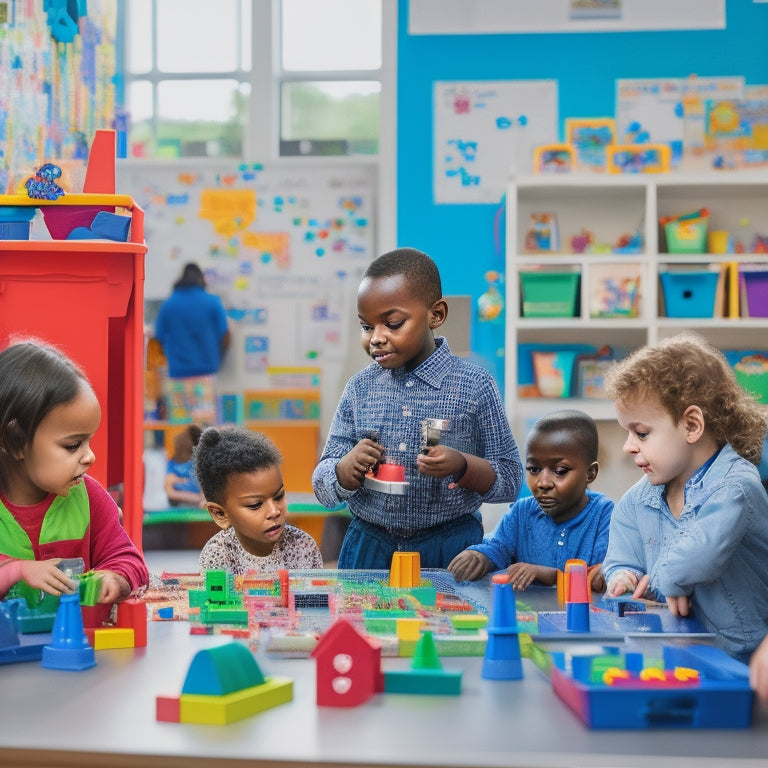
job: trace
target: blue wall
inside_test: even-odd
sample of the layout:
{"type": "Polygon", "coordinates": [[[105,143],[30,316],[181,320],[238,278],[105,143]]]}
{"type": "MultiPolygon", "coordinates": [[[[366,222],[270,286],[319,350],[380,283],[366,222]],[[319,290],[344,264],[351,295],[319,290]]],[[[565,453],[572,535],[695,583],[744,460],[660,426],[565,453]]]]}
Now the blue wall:
{"type": "MultiPolygon", "coordinates": [[[[768,57],[765,50],[768,37],[768,4],[756,4],[749,0],[727,0],[726,30],[648,32],[408,36],[408,0],[398,0],[398,132],[397,187],[398,245],[416,247],[429,253],[440,266],[445,294],[472,294],[475,300],[487,289],[485,274],[490,270],[504,271],[503,235],[501,231],[501,251],[497,247],[498,205],[434,205],[432,185],[433,81],[473,80],[552,79],[558,80],[561,129],[565,118],[614,116],[616,78],[632,78],[743,75],[748,84],[768,84],[768,57]]],[[[503,323],[477,323],[475,318],[473,329],[473,351],[496,375],[500,385],[502,377],[503,323]]]]}

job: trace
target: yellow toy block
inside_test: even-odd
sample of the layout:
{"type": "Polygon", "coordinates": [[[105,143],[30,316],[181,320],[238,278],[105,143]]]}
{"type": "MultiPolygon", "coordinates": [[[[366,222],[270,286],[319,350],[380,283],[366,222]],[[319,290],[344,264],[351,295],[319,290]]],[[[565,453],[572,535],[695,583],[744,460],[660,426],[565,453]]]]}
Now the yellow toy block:
{"type": "Polygon", "coordinates": [[[421,628],[424,623],[423,619],[411,618],[401,618],[396,620],[396,632],[398,640],[403,641],[417,641],[420,636],[420,632],[421,628]]]}
{"type": "Polygon", "coordinates": [[[389,587],[404,588],[418,587],[421,583],[420,566],[420,556],[418,552],[408,552],[398,551],[393,554],[390,570],[389,583],[389,587]]]}
{"type": "Polygon", "coordinates": [[[135,648],[135,634],[133,628],[98,628],[94,630],[94,637],[93,646],[95,650],[127,648],[135,648]]]}
{"type": "Polygon", "coordinates": [[[266,678],[265,684],[249,687],[226,695],[184,694],[180,695],[180,723],[189,723],[223,725],[242,719],[287,702],[293,700],[293,681],[288,678],[266,678]]]}

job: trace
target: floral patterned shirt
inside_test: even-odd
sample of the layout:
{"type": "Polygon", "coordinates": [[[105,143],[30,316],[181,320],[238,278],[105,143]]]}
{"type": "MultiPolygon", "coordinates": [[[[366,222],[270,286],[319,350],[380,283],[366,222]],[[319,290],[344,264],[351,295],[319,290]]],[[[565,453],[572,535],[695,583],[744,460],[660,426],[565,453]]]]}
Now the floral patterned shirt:
{"type": "Polygon", "coordinates": [[[282,535],[268,556],[258,556],[248,553],[239,542],[234,527],[217,532],[204,546],[199,557],[200,572],[221,569],[236,575],[243,575],[249,572],[272,573],[284,569],[323,569],[323,560],[318,546],[313,538],[306,532],[294,526],[286,524],[282,535]]]}

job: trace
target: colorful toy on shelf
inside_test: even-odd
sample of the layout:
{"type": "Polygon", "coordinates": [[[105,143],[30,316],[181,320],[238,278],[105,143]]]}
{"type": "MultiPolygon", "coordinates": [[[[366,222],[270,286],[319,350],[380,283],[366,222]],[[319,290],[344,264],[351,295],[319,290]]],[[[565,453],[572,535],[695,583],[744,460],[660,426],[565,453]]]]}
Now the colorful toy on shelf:
{"type": "Polygon", "coordinates": [[[582,228],[579,234],[571,236],[570,243],[572,252],[576,254],[581,254],[586,252],[595,242],[594,234],[585,228],[582,228]]]}
{"type": "Polygon", "coordinates": [[[556,214],[552,212],[535,212],[530,214],[529,227],[525,235],[524,248],[525,253],[537,253],[546,252],[553,253],[559,251],[560,246],[559,233],[556,214]]]}
{"type": "Polygon", "coordinates": [[[293,700],[293,681],[287,678],[265,677],[251,652],[244,646],[234,641],[226,645],[200,651],[193,657],[180,696],[156,696],[156,719],[165,722],[212,724],[227,724],[293,700]]]}
{"type": "Polygon", "coordinates": [[[656,667],[656,662],[647,663],[642,653],[633,652],[566,656],[562,651],[553,652],[550,673],[554,692],[591,728],[621,729],[654,728],[747,728],[751,725],[753,696],[749,683],[749,669],[716,647],[703,645],[662,646],[663,668],[656,667]]]}
{"type": "Polygon", "coordinates": [[[44,163],[36,172],[35,176],[29,178],[24,185],[30,198],[46,200],[55,200],[64,195],[65,193],[61,186],[58,185],[55,180],[61,177],[62,172],[60,167],[50,163],[44,163]]]}
{"type": "Polygon", "coordinates": [[[607,148],[615,143],[616,135],[616,124],[614,118],[567,118],[565,124],[566,142],[574,148],[576,168],[582,170],[602,172],[606,170],[607,158],[607,148]]]}
{"type": "Polygon", "coordinates": [[[667,243],[667,249],[669,253],[704,253],[706,249],[706,240],[709,211],[706,207],[690,212],[674,216],[660,217],[660,223],[665,232],[667,243]]]}

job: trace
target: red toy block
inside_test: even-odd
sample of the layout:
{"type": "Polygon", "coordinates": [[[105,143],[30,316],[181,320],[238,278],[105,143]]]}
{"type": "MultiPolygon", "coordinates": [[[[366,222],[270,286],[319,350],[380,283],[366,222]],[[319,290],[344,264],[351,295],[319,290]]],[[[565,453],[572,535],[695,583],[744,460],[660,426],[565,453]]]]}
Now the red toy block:
{"type": "Polygon", "coordinates": [[[161,696],[156,696],[156,721],[169,722],[180,723],[180,696],[161,696]]]}
{"type": "Polygon", "coordinates": [[[146,604],[135,598],[129,598],[118,605],[116,626],[120,628],[132,628],[134,631],[134,647],[146,647],[147,643],[147,608],[146,604]]]}
{"type": "Polygon", "coordinates": [[[116,146],[116,130],[97,130],[90,148],[83,189],[83,193],[115,194],[115,168],[116,146]]]}

